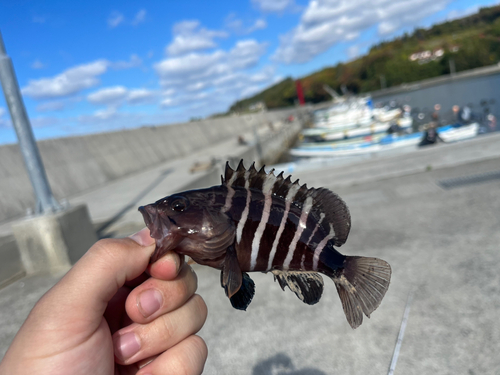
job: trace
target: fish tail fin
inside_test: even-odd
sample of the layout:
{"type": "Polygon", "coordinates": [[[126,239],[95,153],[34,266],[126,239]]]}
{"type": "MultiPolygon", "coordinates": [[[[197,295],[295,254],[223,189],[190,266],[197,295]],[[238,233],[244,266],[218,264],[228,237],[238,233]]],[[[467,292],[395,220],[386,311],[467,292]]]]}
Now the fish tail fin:
{"type": "Polygon", "coordinates": [[[369,318],[371,313],[379,306],[389,286],[391,275],[391,268],[389,264],[381,259],[355,256],[347,256],[343,268],[338,276],[332,278],[335,284],[341,300],[344,312],[349,323],[353,329],[359,327],[363,320],[363,313],[369,318]]]}

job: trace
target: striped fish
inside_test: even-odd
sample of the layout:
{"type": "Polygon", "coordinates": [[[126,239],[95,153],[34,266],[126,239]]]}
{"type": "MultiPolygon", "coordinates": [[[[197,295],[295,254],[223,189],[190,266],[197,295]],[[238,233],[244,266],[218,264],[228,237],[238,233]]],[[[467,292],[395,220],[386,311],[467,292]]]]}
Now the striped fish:
{"type": "Polygon", "coordinates": [[[157,246],[150,260],[154,262],[170,250],[190,256],[195,262],[221,270],[221,284],[234,308],[246,310],[254,295],[254,284],[247,272],[272,272],[283,290],[286,286],[304,302],[311,305],[317,303],[321,297],[323,289],[323,280],[319,272],[334,280],[347,319],[352,328],[357,328],[363,322],[363,313],[368,317],[379,305],[389,286],[391,269],[388,263],[376,258],[343,255],[334,248],[346,243],[351,223],[349,210],[344,201],[336,194],[325,188],[309,188],[280,174],[266,173],[263,168],[257,171],[254,164],[247,170],[241,161],[235,171],[227,164],[221,185],[205,189],[187,191],[163,198],[152,204],[139,208],[157,246]]]}

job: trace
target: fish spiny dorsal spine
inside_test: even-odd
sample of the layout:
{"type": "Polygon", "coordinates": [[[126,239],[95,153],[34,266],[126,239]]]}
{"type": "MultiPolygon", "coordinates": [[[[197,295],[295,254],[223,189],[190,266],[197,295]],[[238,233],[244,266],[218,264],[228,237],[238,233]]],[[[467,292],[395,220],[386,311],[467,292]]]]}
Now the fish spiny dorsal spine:
{"type": "Polygon", "coordinates": [[[300,185],[298,180],[292,182],[291,176],[284,178],[282,171],[276,177],[273,170],[266,174],[264,167],[257,171],[254,163],[246,170],[241,160],[234,171],[227,162],[223,184],[227,189],[226,201],[221,211],[229,214],[235,222],[236,230],[236,244],[239,260],[243,269],[250,271],[268,271],[274,269],[291,269],[304,268],[316,271],[321,266],[325,251],[330,249],[333,245],[340,246],[346,241],[350,226],[350,216],[346,205],[338,196],[326,189],[308,189],[306,184],[300,185]]]}

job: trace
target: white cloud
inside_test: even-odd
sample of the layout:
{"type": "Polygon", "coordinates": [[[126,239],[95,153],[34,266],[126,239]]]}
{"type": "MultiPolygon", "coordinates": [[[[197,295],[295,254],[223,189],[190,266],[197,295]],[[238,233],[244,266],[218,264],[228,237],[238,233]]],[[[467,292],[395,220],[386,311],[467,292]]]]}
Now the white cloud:
{"type": "Polygon", "coordinates": [[[0,107],[0,127],[10,127],[11,125],[11,124],[10,120],[3,116],[7,113],[7,112],[5,108],[4,107],[0,107]]]}
{"type": "Polygon", "coordinates": [[[150,90],[144,89],[132,89],[134,90],[130,90],[127,97],[127,101],[131,104],[143,104],[152,102],[152,101],[155,97],[156,93],[150,90]]]}
{"type": "Polygon", "coordinates": [[[30,119],[30,122],[33,128],[40,128],[53,126],[58,124],[62,121],[59,118],[50,116],[38,116],[40,117],[35,117],[30,119]]]}
{"type": "Polygon", "coordinates": [[[136,54],[132,54],[129,61],[118,61],[111,64],[112,68],[117,69],[127,69],[135,67],[138,67],[142,65],[142,59],[137,56],[136,54]]]}
{"type": "Polygon", "coordinates": [[[360,50],[359,46],[357,45],[351,45],[347,50],[347,55],[349,58],[350,59],[354,59],[359,56],[360,50]]]}
{"type": "Polygon", "coordinates": [[[455,9],[449,12],[446,17],[446,20],[450,21],[456,19],[465,17],[473,14],[478,12],[480,7],[479,5],[475,5],[465,9],[455,9]]]}
{"type": "Polygon", "coordinates": [[[125,18],[123,14],[115,11],[107,18],[108,27],[113,28],[117,27],[120,24],[124,22],[125,18]]]}
{"type": "Polygon", "coordinates": [[[54,77],[48,78],[43,78],[29,81],[27,86],[21,89],[23,94],[38,99],[54,98],[67,96],[97,85],[99,82],[98,76],[106,72],[110,63],[106,60],[97,60],[87,64],[83,64],[66,70],[62,73],[54,77]]]}
{"type": "Polygon", "coordinates": [[[266,66],[268,67],[264,67],[261,71],[249,76],[250,81],[256,83],[269,82],[273,81],[273,80],[275,76],[275,68],[270,66],[266,66]]]}
{"type": "Polygon", "coordinates": [[[180,56],[191,52],[209,49],[217,46],[213,39],[218,38],[224,38],[228,36],[226,32],[220,31],[210,30],[200,27],[199,21],[195,20],[185,20],[174,25],[173,30],[174,39],[172,43],[167,46],[166,51],[170,56],[180,56]]]}
{"type": "Polygon", "coordinates": [[[116,108],[114,107],[107,107],[106,109],[98,110],[94,112],[94,114],[95,118],[103,120],[108,120],[116,116],[117,112],[116,108]]]}
{"type": "Polygon", "coordinates": [[[113,87],[104,88],[92,93],[87,96],[88,101],[94,104],[106,104],[108,105],[117,104],[127,97],[128,91],[125,87],[121,86],[115,86],[113,87]]]}
{"type": "Polygon", "coordinates": [[[238,18],[235,13],[230,13],[225,20],[225,27],[238,34],[249,34],[255,31],[267,28],[267,23],[265,19],[261,18],[257,19],[249,26],[245,26],[243,20],[238,18]]]}
{"type": "Polygon", "coordinates": [[[251,27],[250,27],[248,32],[252,32],[258,30],[264,29],[267,28],[267,22],[264,20],[266,19],[257,19],[251,27]]]}
{"type": "Polygon", "coordinates": [[[266,43],[259,43],[254,40],[243,40],[238,42],[230,51],[217,50],[211,53],[191,53],[184,56],[168,58],[154,65],[154,67],[160,77],[160,81],[163,87],[189,88],[189,90],[193,90],[211,88],[217,86],[216,82],[222,78],[230,76],[237,72],[253,67],[258,63],[260,58],[265,52],[267,46],[266,43]]]}
{"type": "Polygon", "coordinates": [[[133,22],[132,20],[132,25],[137,25],[140,23],[144,22],[147,14],[147,12],[145,9],[141,9],[135,16],[133,22]]]}
{"type": "Polygon", "coordinates": [[[44,65],[39,59],[37,59],[31,64],[31,68],[34,69],[43,69],[45,67],[45,63],[44,65]]]}
{"type": "Polygon", "coordinates": [[[176,105],[176,104],[173,98],[165,98],[161,103],[162,106],[165,107],[172,106],[176,105]]]}
{"type": "Polygon", "coordinates": [[[249,97],[255,94],[261,90],[261,86],[257,85],[252,85],[254,86],[249,86],[242,90],[240,95],[243,98],[249,97]]]}
{"type": "Polygon", "coordinates": [[[252,0],[252,3],[260,10],[264,12],[282,12],[289,8],[295,7],[294,0],[252,0]]]}
{"type": "Polygon", "coordinates": [[[162,95],[167,96],[171,96],[175,94],[176,92],[176,90],[172,88],[171,88],[164,90],[162,93],[162,95]]]}
{"type": "Polygon", "coordinates": [[[88,101],[96,105],[105,105],[115,107],[115,108],[127,103],[132,105],[139,104],[145,104],[150,103],[156,98],[157,92],[145,89],[129,89],[123,86],[114,86],[112,87],[103,88],[92,93],[87,96],[88,101]]]}
{"type": "Polygon", "coordinates": [[[402,28],[409,28],[418,24],[422,19],[443,9],[452,0],[408,0],[404,1],[382,0],[311,0],[302,15],[299,25],[285,35],[280,36],[280,45],[273,56],[273,60],[289,64],[296,63],[303,63],[309,61],[319,54],[324,52],[337,43],[357,38],[360,33],[375,25],[381,35],[386,35],[394,32],[402,28]]]}
{"type": "Polygon", "coordinates": [[[49,102],[43,103],[37,106],[36,109],[39,112],[62,111],[66,106],[63,101],[51,101],[49,102]]]}
{"type": "Polygon", "coordinates": [[[217,112],[224,111],[236,100],[262,89],[275,82],[276,78],[274,68],[268,66],[256,72],[248,71],[256,66],[266,49],[266,44],[251,40],[240,40],[230,51],[217,50],[211,53],[192,53],[185,56],[168,58],[156,64],[155,69],[160,77],[160,81],[164,89],[161,105],[168,108],[175,107],[184,107],[189,110],[190,116],[204,116],[217,112]]]}
{"type": "Polygon", "coordinates": [[[162,79],[167,79],[172,80],[181,79],[184,77],[195,77],[206,74],[210,74],[210,70],[227,55],[224,51],[219,50],[209,54],[191,53],[191,54],[179,57],[168,58],[154,65],[155,69],[162,79]]]}
{"type": "Polygon", "coordinates": [[[230,29],[237,32],[241,32],[243,28],[243,21],[237,17],[235,13],[231,13],[226,17],[225,22],[225,26],[230,29]]]}
{"type": "Polygon", "coordinates": [[[256,41],[251,39],[249,40],[244,40],[238,41],[236,45],[229,53],[229,63],[232,67],[240,69],[248,68],[253,66],[257,64],[260,58],[265,52],[267,45],[266,43],[259,43],[256,41]]]}

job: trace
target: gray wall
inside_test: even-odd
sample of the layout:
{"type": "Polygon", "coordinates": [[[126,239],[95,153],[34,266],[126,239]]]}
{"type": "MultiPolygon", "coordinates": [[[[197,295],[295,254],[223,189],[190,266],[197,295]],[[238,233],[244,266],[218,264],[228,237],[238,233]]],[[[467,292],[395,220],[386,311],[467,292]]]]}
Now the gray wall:
{"type": "MultiPolygon", "coordinates": [[[[106,183],[131,173],[146,169],[162,162],[182,157],[223,140],[251,130],[252,124],[263,124],[271,121],[282,120],[291,114],[295,114],[297,109],[292,108],[283,110],[179,124],[153,127],[144,127],[138,129],[76,137],[39,141],[38,145],[54,195],[59,200],[106,183]]],[[[24,215],[28,208],[33,208],[35,204],[34,194],[24,166],[18,144],[0,146],[0,222],[24,215]]]]}

